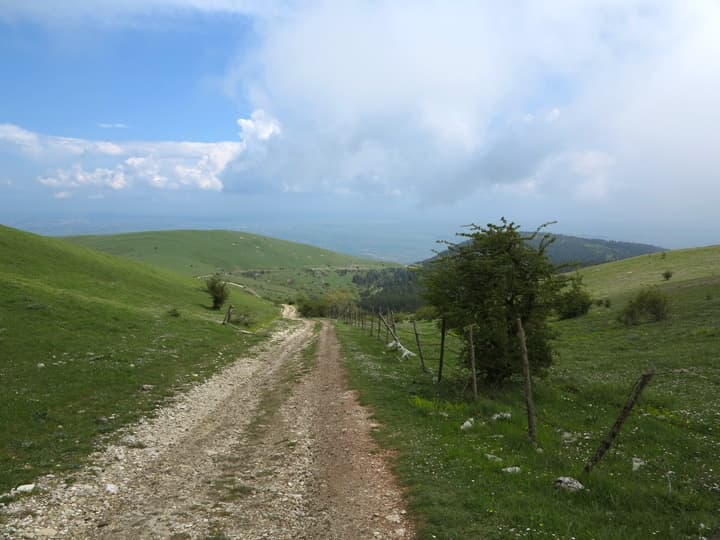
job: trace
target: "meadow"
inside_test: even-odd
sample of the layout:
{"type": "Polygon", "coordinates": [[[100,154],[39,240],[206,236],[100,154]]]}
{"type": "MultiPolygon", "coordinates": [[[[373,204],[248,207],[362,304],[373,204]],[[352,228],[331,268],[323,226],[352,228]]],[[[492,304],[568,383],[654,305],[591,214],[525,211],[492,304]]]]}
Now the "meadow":
{"type": "Polygon", "coordinates": [[[271,303],[238,290],[232,291],[229,302],[247,319],[247,327],[221,326],[224,313],[210,310],[210,299],[198,280],[132,261],[96,252],[60,240],[33,235],[5,227],[0,229],[0,317],[0,444],[0,494],[46,473],[71,473],[102,440],[166,402],[175,393],[204,379],[264,338],[270,323],[279,316],[279,309],[271,303]]]}
{"type": "MultiPolygon", "coordinates": [[[[541,538],[586,539],[709,538],[720,531],[720,364],[717,353],[720,342],[720,247],[649,255],[590,268],[582,272],[595,297],[609,300],[609,307],[595,305],[586,317],[553,322],[557,358],[547,377],[534,379],[540,451],[529,444],[521,380],[514,380],[503,387],[482,387],[479,400],[473,402],[457,338],[448,339],[445,374],[441,383],[433,382],[439,351],[439,332],[435,323],[426,322],[419,325],[430,374],[421,373],[417,357],[401,360],[370,332],[338,323],[351,381],[382,426],[375,432],[381,444],[396,451],[395,470],[407,488],[410,509],[419,519],[421,538],[541,538]],[[616,318],[630,294],[646,285],[657,285],[670,296],[671,312],[669,319],[625,328],[616,318]],[[650,366],[658,370],[623,429],[616,444],[588,476],[581,471],[617,417],[637,377],[650,366]],[[552,483],[560,476],[571,476],[581,481],[586,489],[573,493],[556,489],[552,483]],[[463,431],[459,426],[474,417],[473,427],[463,431]],[[660,274],[669,268],[674,274],[667,282],[660,274]],[[519,467],[517,474],[502,471],[506,467],[519,467]]],[[[417,351],[410,322],[397,325],[402,344],[417,351]]]]}

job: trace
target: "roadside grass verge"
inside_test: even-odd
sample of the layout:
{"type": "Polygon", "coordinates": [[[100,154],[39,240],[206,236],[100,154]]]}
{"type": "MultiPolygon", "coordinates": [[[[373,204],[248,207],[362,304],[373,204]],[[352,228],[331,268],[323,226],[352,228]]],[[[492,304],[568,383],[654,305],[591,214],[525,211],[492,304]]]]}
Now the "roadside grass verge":
{"type": "MultiPolygon", "coordinates": [[[[337,324],[352,385],[360,391],[361,401],[370,406],[381,425],[376,434],[381,445],[397,450],[396,473],[407,486],[409,508],[419,523],[420,538],[456,539],[473,538],[539,538],[586,539],[709,538],[720,531],[720,370],[717,355],[720,332],[720,278],[706,277],[662,285],[673,303],[669,320],[627,328],[616,321],[621,306],[618,301],[610,309],[594,307],[587,317],[554,323],[559,357],[546,378],[534,380],[541,453],[528,444],[522,382],[516,379],[503,388],[483,388],[479,401],[472,402],[465,372],[457,355],[458,345],[450,338],[444,381],[433,384],[431,375],[421,373],[416,357],[402,361],[379,340],[356,328],[337,324]],[[587,477],[580,471],[616,418],[637,376],[652,364],[659,370],[625,425],[617,444],[587,477]],[[555,489],[552,481],[561,475],[578,478],[588,489],[573,494],[555,489]],[[463,432],[459,427],[469,418],[475,418],[473,427],[463,432]],[[510,419],[491,420],[496,413],[511,413],[510,419]],[[633,472],[632,458],[641,459],[645,464],[633,472]],[[504,467],[520,467],[519,474],[502,472],[504,467]]],[[[433,323],[420,324],[428,368],[437,371],[439,333],[433,323]]],[[[416,351],[411,325],[403,323],[397,329],[404,346],[416,351]]]]}
{"type": "Polygon", "coordinates": [[[117,429],[147,415],[185,387],[201,381],[236,358],[265,337],[269,323],[278,316],[278,308],[267,302],[237,291],[229,299],[240,311],[253,317],[252,334],[219,324],[224,313],[208,310],[209,299],[196,280],[71,245],[66,242],[0,227],[0,426],[0,494],[47,473],[72,473],[101,440],[114,436],[117,429]]]}

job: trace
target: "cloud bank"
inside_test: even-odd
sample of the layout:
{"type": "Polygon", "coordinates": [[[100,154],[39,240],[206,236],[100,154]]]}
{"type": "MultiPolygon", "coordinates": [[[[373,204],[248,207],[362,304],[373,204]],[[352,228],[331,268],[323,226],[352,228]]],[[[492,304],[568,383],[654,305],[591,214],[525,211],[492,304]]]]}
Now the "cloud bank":
{"type": "Polygon", "coordinates": [[[715,182],[720,156],[713,148],[713,131],[720,120],[716,99],[720,92],[720,5],[716,2],[631,1],[481,2],[362,1],[315,2],[260,27],[261,41],[253,51],[243,51],[227,69],[226,85],[281,120],[284,134],[240,166],[230,166],[226,188],[252,180],[299,191],[324,190],[406,194],[428,204],[447,203],[498,189],[541,198],[560,196],[582,204],[626,198],[667,203],[707,189],[720,196],[715,182]]]}

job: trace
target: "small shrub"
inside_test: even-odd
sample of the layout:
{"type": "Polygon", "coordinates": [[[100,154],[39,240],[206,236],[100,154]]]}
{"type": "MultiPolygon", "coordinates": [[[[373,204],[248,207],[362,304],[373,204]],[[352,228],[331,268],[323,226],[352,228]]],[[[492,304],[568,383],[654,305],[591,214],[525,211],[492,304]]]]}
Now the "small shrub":
{"type": "Polygon", "coordinates": [[[673,272],[669,270],[667,270],[662,273],[662,277],[663,277],[665,281],[669,281],[673,275],[673,272]]]}
{"type": "Polygon", "coordinates": [[[219,310],[222,305],[226,302],[229,296],[229,289],[227,284],[217,272],[216,274],[207,279],[205,289],[207,293],[211,295],[212,301],[212,309],[219,310]]]}
{"type": "Polygon", "coordinates": [[[561,320],[573,318],[587,314],[593,302],[590,293],[582,286],[581,277],[578,275],[571,279],[571,286],[558,294],[555,304],[555,309],[558,315],[561,320]]]}
{"type": "Polygon", "coordinates": [[[623,309],[619,317],[620,321],[627,326],[640,324],[644,320],[660,321],[666,319],[669,313],[669,301],[666,294],[655,288],[645,288],[635,295],[623,309]]]}

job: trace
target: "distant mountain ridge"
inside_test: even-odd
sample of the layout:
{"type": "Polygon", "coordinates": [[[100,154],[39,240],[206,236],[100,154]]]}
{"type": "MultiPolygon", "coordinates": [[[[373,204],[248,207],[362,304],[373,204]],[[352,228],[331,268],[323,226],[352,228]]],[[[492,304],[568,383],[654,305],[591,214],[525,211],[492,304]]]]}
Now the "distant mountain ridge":
{"type": "MultiPolygon", "coordinates": [[[[662,247],[646,244],[598,239],[591,239],[568,235],[549,233],[556,240],[547,249],[547,255],[550,261],[559,265],[576,265],[582,267],[595,265],[668,250],[662,247]]],[[[544,235],[541,233],[530,243],[537,246],[544,235]]],[[[417,263],[424,264],[438,256],[442,256],[446,252],[441,252],[435,257],[417,263]]],[[[531,236],[527,231],[520,234],[531,236]]]]}
{"type": "MultiPolygon", "coordinates": [[[[646,244],[598,239],[589,239],[580,237],[550,233],[556,239],[547,249],[548,258],[555,264],[577,264],[581,266],[589,266],[616,261],[642,255],[665,251],[662,247],[646,244]]],[[[534,241],[539,243],[539,237],[534,241]]]]}

